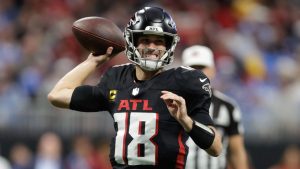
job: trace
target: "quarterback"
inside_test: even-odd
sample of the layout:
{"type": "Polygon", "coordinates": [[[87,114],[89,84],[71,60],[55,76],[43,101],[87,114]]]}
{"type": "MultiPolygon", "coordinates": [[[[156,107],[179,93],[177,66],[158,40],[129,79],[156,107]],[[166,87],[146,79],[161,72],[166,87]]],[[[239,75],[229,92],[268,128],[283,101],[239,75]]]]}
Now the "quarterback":
{"type": "Polygon", "coordinates": [[[73,110],[87,112],[108,111],[114,120],[116,134],[111,143],[110,159],[113,169],[128,168],[133,169],[137,168],[148,169],[156,168],[167,169],[181,169],[185,167],[188,150],[186,141],[190,136],[197,145],[211,155],[216,157],[220,154],[222,147],[220,136],[213,126],[213,122],[208,113],[211,101],[211,92],[209,79],[200,71],[181,67],[164,71],[164,67],[172,63],[174,56],[174,50],[179,39],[174,21],[168,13],[159,7],[145,7],[134,14],[125,29],[124,35],[126,40],[126,56],[133,63],[111,67],[102,77],[99,84],[92,86],[84,85],[84,80],[100,66],[110,59],[113,48],[109,47],[105,55],[94,56],[90,53],[89,57],[59,80],[48,96],[49,101],[55,106],[62,108],[68,108],[73,110]]]}

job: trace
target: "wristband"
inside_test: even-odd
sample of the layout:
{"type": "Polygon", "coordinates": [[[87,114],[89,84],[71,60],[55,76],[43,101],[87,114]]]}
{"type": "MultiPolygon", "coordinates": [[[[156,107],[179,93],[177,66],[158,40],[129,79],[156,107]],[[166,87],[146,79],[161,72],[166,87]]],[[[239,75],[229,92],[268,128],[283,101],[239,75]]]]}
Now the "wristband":
{"type": "Polygon", "coordinates": [[[193,120],[193,125],[191,131],[188,133],[189,135],[192,139],[200,148],[204,149],[208,149],[212,144],[214,140],[215,136],[215,131],[210,128],[198,122],[193,120]]]}

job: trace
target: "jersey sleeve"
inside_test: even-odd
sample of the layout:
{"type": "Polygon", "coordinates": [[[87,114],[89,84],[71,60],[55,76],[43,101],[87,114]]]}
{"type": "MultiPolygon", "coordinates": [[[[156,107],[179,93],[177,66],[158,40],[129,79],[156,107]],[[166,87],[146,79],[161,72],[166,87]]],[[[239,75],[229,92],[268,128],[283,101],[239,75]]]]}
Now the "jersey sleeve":
{"type": "Polygon", "coordinates": [[[108,109],[108,104],[107,100],[103,94],[101,92],[100,88],[96,86],[91,86],[83,85],[85,86],[80,86],[75,89],[72,95],[71,101],[70,104],[70,109],[73,110],[86,112],[90,112],[103,111],[108,109]]]}
{"type": "Polygon", "coordinates": [[[97,86],[91,86],[87,85],[76,87],[72,95],[70,105],[70,109],[80,111],[89,112],[104,111],[109,110],[109,103],[107,95],[108,91],[107,83],[112,72],[108,71],[101,77],[101,79],[97,86]]]}
{"type": "Polygon", "coordinates": [[[180,81],[180,86],[183,90],[185,92],[181,95],[183,95],[186,101],[187,109],[189,116],[195,120],[203,124],[208,125],[213,125],[213,121],[209,115],[209,109],[211,102],[211,95],[212,95],[210,83],[209,79],[200,70],[190,69],[186,69],[185,71],[184,67],[182,71],[178,76],[178,80],[180,81]]]}

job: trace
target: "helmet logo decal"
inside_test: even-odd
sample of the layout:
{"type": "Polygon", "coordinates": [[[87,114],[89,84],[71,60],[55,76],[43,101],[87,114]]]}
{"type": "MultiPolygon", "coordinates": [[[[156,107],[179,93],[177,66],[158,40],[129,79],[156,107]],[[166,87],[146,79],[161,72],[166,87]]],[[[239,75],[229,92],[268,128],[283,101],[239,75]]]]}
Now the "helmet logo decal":
{"type": "Polygon", "coordinates": [[[147,26],[145,29],[145,30],[159,32],[163,32],[163,29],[161,27],[151,26],[147,26]]]}
{"type": "Polygon", "coordinates": [[[135,14],[134,17],[131,18],[129,22],[129,25],[134,25],[139,21],[139,17],[138,19],[137,14],[135,14]]]}
{"type": "Polygon", "coordinates": [[[169,24],[171,27],[176,29],[176,25],[174,21],[173,20],[172,18],[169,23],[169,24]]]}

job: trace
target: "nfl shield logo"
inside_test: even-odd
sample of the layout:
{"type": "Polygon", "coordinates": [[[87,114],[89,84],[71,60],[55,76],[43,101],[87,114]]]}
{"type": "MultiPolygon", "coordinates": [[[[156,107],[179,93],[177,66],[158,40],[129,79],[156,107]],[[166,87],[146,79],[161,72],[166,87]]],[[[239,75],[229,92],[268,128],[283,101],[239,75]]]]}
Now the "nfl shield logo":
{"type": "Polygon", "coordinates": [[[138,89],[137,87],[132,90],[132,95],[134,96],[138,95],[139,91],[139,87],[138,89]]]}

